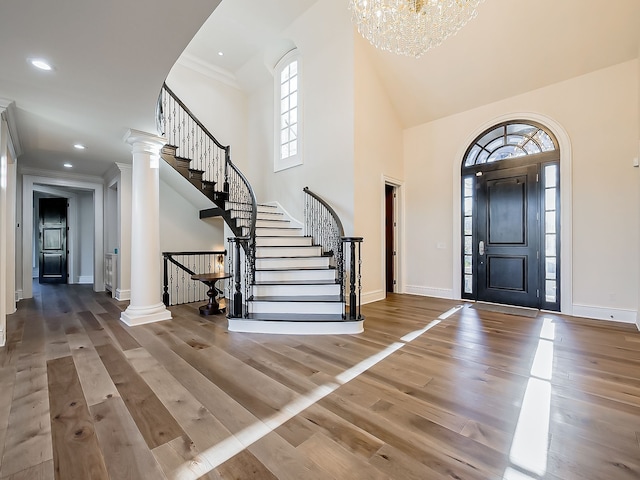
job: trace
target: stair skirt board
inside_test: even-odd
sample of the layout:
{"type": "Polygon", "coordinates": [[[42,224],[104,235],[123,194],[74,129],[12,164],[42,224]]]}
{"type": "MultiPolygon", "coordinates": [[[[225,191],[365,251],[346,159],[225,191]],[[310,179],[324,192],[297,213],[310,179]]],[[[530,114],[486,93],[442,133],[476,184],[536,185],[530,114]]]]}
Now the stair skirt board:
{"type": "Polygon", "coordinates": [[[339,302],[305,301],[254,301],[247,302],[247,307],[250,314],[273,313],[311,314],[331,314],[342,315],[343,304],[339,302]]]}
{"type": "Polygon", "coordinates": [[[289,236],[285,237],[275,236],[256,236],[256,247],[266,247],[275,246],[279,247],[284,246],[298,247],[307,246],[312,246],[313,239],[311,237],[297,236],[289,236]]]}
{"type": "Polygon", "coordinates": [[[302,335],[352,334],[358,334],[363,332],[363,320],[355,321],[279,321],[255,320],[240,318],[228,318],[228,331],[233,332],[279,334],[302,335]]]}
{"type": "Polygon", "coordinates": [[[340,285],[335,283],[331,284],[282,284],[260,285],[253,285],[253,293],[255,297],[272,296],[293,296],[297,295],[306,296],[325,295],[339,296],[340,292],[340,285]]]}
{"type": "Polygon", "coordinates": [[[258,246],[256,249],[256,258],[267,258],[290,257],[316,257],[322,255],[322,247],[318,246],[258,246]]]}
{"type": "Polygon", "coordinates": [[[323,268],[325,269],[309,269],[287,270],[267,270],[269,269],[256,270],[255,277],[256,282],[276,282],[307,281],[311,282],[316,281],[335,281],[335,270],[323,268]]]}
{"type": "Polygon", "coordinates": [[[282,257],[280,258],[256,258],[256,269],[285,269],[306,268],[310,267],[319,268],[329,268],[329,257],[282,257]]]}

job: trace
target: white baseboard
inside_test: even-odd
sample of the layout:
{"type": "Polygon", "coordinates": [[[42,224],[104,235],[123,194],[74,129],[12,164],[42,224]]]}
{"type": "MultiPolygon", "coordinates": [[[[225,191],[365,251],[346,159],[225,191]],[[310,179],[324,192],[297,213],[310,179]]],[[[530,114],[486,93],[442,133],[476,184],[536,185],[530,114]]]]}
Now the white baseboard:
{"type": "Polygon", "coordinates": [[[405,288],[405,293],[438,298],[449,299],[454,299],[453,290],[451,289],[446,289],[427,287],[407,285],[405,288]]]}
{"type": "Polygon", "coordinates": [[[15,301],[17,302],[23,299],[23,290],[21,289],[17,290],[16,289],[15,296],[15,301]]]}
{"type": "Polygon", "coordinates": [[[77,284],[93,284],[94,279],[93,276],[79,276],[77,280],[77,284]]]}
{"type": "Polygon", "coordinates": [[[615,308],[601,307],[573,304],[573,316],[593,319],[635,324],[640,328],[638,316],[638,312],[634,310],[617,309],[615,308]]]}
{"type": "Polygon", "coordinates": [[[6,343],[6,336],[5,331],[0,331],[0,347],[4,347],[6,343]]]}
{"type": "Polygon", "coordinates": [[[115,292],[115,299],[119,301],[127,301],[131,299],[131,291],[128,289],[116,289],[115,292]]]}
{"type": "Polygon", "coordinates": [[[640,316],[636,321],[636,326],[640,332],[640,316]]]}
{"type": "Polygon", "coordinates": [[[377,291],[366,292],[361,294],[361,304],[366,304],[386,299],[386,293],[382,290],[375,290],[377,291]]]}

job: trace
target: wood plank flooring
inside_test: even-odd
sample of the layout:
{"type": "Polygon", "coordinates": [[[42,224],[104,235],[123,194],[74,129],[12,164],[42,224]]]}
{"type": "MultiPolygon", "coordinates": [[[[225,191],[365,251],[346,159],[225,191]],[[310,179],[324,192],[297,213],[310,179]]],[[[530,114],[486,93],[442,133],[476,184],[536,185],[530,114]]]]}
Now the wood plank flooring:
{"type": "Polygon", "coordinates": [[[225,316],[201,317],[196,304],[172,307],[173,320],[130,328],[119,322],[119,313],[127,306],[85,286],[34,285],[34,299],[20,301],[18,312],[8,317],[8,343],[0,351],[0,480],[199,479],[390,479],[623,480],[640,478],[640,334],[634,326],[541,313],[536,319],[479,310],[459,302],[398,294],[362,308],[366,318],[364,334],[343,336],[275,336],[227,332],[225,316]]]}

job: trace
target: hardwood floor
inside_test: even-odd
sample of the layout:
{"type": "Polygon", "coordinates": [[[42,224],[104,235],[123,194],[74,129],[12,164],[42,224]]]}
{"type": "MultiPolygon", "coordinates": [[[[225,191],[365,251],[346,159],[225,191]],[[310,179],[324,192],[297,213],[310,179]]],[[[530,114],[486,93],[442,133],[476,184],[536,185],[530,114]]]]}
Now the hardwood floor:
{"type": "Polygon", "coordinates": [[[170,479],[508,479],[640,479],[640,334],[634,326],[572,318],[541,313],[536,319],[477,310],[459,302],[395,294],[385,301],[363,306],[365,333],[351,336],[273,336],[227,332],[225,316],[200,317],[197,304],[172,307],[172,321],[130,328],[117,320],[125,305],[83,286],[36,285],[34,299],[20,301],[18,312],[8,318],[8,344],[0,350],[0,476],[1,480],[170,479]]]}

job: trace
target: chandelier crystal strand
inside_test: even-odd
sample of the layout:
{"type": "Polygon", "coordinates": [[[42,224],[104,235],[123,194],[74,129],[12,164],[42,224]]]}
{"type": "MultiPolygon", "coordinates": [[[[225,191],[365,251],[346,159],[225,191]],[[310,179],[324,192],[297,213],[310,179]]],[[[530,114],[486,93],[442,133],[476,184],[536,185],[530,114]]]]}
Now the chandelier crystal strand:
{"type": "Polygon", "coordinates": [[[349,0],[349,8],[352,13],[352,19],[361,35],[377,48],[394,53],[418,58],[428,50],[441,44],[445,39],[454,34],[476,15],[477,6],[484,0],[349,0]]]}

